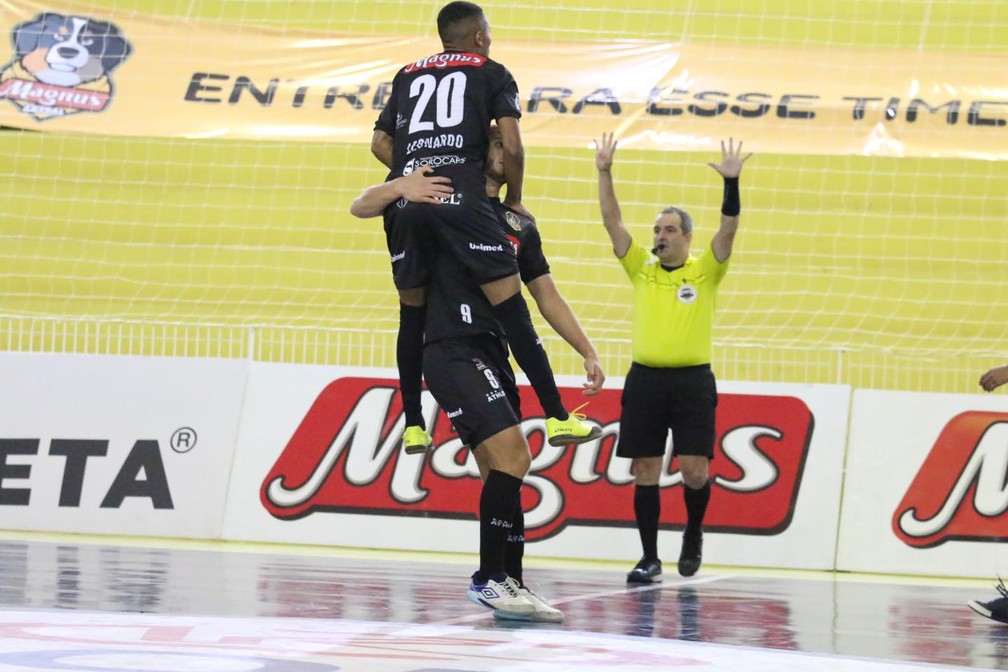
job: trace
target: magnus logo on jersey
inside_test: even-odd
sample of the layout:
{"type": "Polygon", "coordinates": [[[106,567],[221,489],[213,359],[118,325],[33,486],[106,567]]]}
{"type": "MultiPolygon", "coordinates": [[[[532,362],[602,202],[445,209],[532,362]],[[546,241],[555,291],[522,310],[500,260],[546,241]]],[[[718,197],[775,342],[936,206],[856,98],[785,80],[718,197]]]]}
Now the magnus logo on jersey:
{"type": "MultiPolygon", "coordinates": [[[[349,377],[336,379],[321,391],[261,484],[260,501],[273,517],[292,519],[325,512],[408,515],[452,519],[476,517],[481,483],[475,461],[452,430],[450,420],[439,410],[430,426],[435,448],[429,455],[405,455],[399,446],[404,424],[396,380],[349,377]]],[[[718,410],[716,456],[711,469],[718,504],[708,512],[705,529],[768,536],[784,531],[791,521],[815,422],[805,402],[794,397],[721,394],[718,410]]],[[[526,538],[536,540],[553,536],[569,525],[633,527],[633,489],[628,460],[616,457],[613,450],[619,429],[620,390],[604,390],[588,407],[590,418],[604,430],[599,440],[574,447],[551,447],[544,441],[545,420],[529,387],[521,387],[522,405],[528,417],[521,423],[534,455],[525,488],[526,538]]],[[[665,497],[661,522],[664,529],[680,529],[686,521],[681,497],[665,497]]],[[[667,465],[661,486],[678,489],[682,478],[667,465]]],[[[580,388],[560,388],[570,408],[580,402],[580,388]]]]}
{"type": "Polygon", "coordinates": [[[39,121],[84,112],[100,112],[105,109],[113,95],[112,71],[126,60],[132,49],[116,25],[81,16],[45,12],[14,27],[11,32],[14,53],[12,59],[0,73],[0,98],[5,98],[26,113],[39,121]]]}
{"type": "Polygon", "coordinates": [[[950,540],[993,541],[1008,541],[1008,413],[969,411],[953,417],[943,429],[893,515],[892,524],[895,535],[908,545],[920,548],[934,547],[950,540]]]}
{"type": "Polygon", "coordinates": [[[408,74],[420,70],[434,68],[439,69],[443,69],[447,67],[466,66],[471,66],[478,67],[483,65],[487,59],[480,55],[472,53],[454,52],[441,53],[426,57],[408,65],[403,68],[403,72],[408,74]]]}

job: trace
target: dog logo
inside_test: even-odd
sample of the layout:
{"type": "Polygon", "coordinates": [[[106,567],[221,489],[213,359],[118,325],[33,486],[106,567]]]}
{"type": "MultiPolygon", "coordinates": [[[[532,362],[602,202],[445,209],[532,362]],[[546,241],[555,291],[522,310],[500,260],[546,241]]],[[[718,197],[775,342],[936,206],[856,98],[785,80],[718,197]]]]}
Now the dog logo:
{"type": "Polygon", "coordinates": [[[15,56],[0,72],[0,98],[4,98],[38,121],[84,112],[102,112],[113,96],[113,84],[110,73],[130,56],[133,49],[116,25],[80,16],[46,12],[14,27],[11,33],[15,56]]]}

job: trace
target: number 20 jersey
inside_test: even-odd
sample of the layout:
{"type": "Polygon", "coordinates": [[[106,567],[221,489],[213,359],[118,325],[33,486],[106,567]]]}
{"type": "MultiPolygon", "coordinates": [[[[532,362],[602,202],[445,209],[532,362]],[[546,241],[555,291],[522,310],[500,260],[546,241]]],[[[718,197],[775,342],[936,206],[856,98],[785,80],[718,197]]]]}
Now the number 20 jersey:
{"type": "Polygon", "coordinates": [[[482,193],[485,187],[483,169],[488,148],[488,129],[491,121],[505,117],[521,118],[517,85],[511,73],[502,65],[478,54],[461,52],[445,52],[426,57],[406,65],[395,75],[390,96],[375,125],[375,129],[383,131],[393,138],[393,166],[389,178],[408,174],[425,164],[435,168],[436,174],[451,177],[454,190],[482,193]]]}

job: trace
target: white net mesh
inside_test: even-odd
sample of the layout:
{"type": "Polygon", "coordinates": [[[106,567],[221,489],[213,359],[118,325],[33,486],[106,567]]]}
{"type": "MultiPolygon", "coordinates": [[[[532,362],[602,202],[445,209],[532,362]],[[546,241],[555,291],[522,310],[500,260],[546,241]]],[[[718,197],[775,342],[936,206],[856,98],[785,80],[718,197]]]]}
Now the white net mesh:
{"type": "MultiPolygon", "coordinates": [[[[393,366],[397,310],[379,221],[350,218],[347,206],[363,188],[385,177],[362,137],[346,142],[163,138],[7,130],[0,132],[0,193],[6,214],[0,229],[0,349],[239,357],[284,361],[393,366]]],[[[891,157],[825,154],[812,142],[801,152],[757,151],[742,178],[743,217],[732,268],[723,286],[715,332],[717,373],[729,379],[851,383],[855,386],[974,392],[980,371],[1008,357],[1008,322],[998,318],[1008,305],[1008,238],[1001,229],[1008,216],[1008,172],[1003,161],[923,156],[891,157]]],[[[1008,62],[999,34],[1008,21],[1008,3],[852,0],[811,3],[785,0],[693,2],[583,0],[578,3],[484,3],[497,46],[513,41],[563,42],[640,40],[724,47],[742,46],[820,55],[831,50],[892,50],[894,63],[920,52],[953,60],[981,54],[1008,62]]],[[[609,375],[622,375],[629,361],[629,289],[600,225],[589,136],[581,147],[557,147],[535,142],[527,133],[526,205],[538,216],[556,280],[601,351],[609,375]]],[[[94,0],[77,11],[166,17],[218,28],[264,29],[288,36],[359,35],[435,36],[433,19],[443,2],[94,0]]],[[[697,221],[696,246],[706,245],[717,224],[721,182],[705,163],[718,157],[712,150],[664,151],[629,146],[620,150],[614,172],[625,219],[636,237],[646,243],[656,212],[673,202],[691,211],[697,221]]],[[[579,360],[538,320],[558,373],[578,374],[579,360]]],[[[997,125],[975,128],[996,155],[1008,149],[1008,129],[997,125]]],[[[1005,92],[991,89],[989,115],[1004,122],[1005,92]]],[[[745,136],[746,127],[726,119],[723,134],[745,136]]],[[[22,19],[0,5],[1,29],[22,19]]],[[[751,63],[727,59],[718,65],[745,73],[751,63]]],[[[891,66],[884,58],[864,76],[867,82],[891,66]]]]}

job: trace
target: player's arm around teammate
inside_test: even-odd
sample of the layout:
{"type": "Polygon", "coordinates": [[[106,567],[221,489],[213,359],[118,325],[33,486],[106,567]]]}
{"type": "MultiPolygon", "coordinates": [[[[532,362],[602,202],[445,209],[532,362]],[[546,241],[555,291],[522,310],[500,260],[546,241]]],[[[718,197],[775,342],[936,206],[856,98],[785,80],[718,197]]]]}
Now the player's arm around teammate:
{"type": "Polygon", "coordinates": [[[427,165],[407,175],[368,188],[353,201],[350,211],[353,216],[360,218],[370,218],[380,216],[388,205],[403,197],[412,202],[438,204],[453,193],[449,177],[431,175],[435,170],[427,165]]]}

